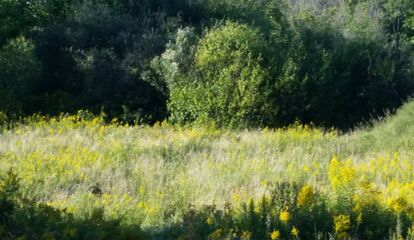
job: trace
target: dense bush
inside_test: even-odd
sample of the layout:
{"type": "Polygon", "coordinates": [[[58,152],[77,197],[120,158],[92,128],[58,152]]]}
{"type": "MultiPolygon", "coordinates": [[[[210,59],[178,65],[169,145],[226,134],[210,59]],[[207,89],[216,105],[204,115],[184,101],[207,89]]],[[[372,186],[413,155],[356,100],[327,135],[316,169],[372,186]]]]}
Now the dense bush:
{"type": "Polygon", "coordinates": [[[192,120],[206,124],[213,123],[218,126],[229,126],[238,127],[261,126],[272,111],[272,107],[266,97],[266,92],[269,87],[269,75],[260,54],[266,50],[266,42],[259,31],[246,25],[228,22],[223,26],[217,27],[208,32],[201,40],[195,54],[194,73],[178,80],[174,84],[170,84],[170,101],[169,106],[172,113],[172,120],[181,123],[192,120]]]}

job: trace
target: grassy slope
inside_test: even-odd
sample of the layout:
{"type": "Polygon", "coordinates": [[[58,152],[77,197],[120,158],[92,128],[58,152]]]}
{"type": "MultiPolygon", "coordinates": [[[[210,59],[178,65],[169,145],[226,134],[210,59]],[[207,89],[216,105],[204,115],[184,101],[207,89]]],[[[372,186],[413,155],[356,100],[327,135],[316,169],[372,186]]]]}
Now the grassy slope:
{"type": "Polygon", "coordinates": [[[354,162],[358,180],[373,182],[384,189],[384,194],[391,196],[398,193],[388,187],[414,182],[414,101],[402,108],[396,116],[378,123],[372,129],[364,129],[345,135],[333,133],[324,134],[320,131],[299,127],[293,127],[283,130],[270,130],[233,132],[194,128],[178,128],[170,126],[149,127],[105,126],[97,120],[74,123],[73,117],[50,121],[36,120],[0,134],[0,171],[13,167],[22,180],[24,194],[57,207],[64,208],[79,215],[88,215],[94,207],[105,206],[108,218],[124,216],[127,222],[143,222],[143,228],[160,226],[180,220],[180,210],[185,209],[189,203],[198,205],[215,203],[221,204],[226,201],[237,202],[263,194],[271,183],[286,181],[308,183],[325,192],[331,191],[328,175],[329,162],[335,155],[340,159],[350,159],[354,162]],[[91,188],[101,188],[103,194],[100,198],[91,193],[91,188]]]}

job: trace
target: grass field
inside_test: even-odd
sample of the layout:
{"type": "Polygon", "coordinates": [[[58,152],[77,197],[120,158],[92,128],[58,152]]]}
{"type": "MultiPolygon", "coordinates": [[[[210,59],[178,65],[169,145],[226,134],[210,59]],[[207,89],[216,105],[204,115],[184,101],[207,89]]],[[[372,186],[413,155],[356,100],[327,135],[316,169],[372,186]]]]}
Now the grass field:
{"type": "MultiPolygon", "coordinates": [[[[405,105],[396,115],[378,122],[372,128],[365,128],[344,134],[334,131],[324,131],[304,126],[296,125],[285,129],[269,130],[226,131],[206,128],[172,126],[167,124],[152,126],[128,126],[115,123],[104,124],[100,117],[83,121],[79,116],[63,116],[59,118],[47,119],[39,116],[28,119],[24,123],[4,131],[0,136],[0,171],[4,173],[12,168],[20,180],[20,192],[22,197],[62,210],[73,215],[75,219],[88,219],[96,209],[103,209],[104,220],[121,219],[121,226],[139,225],[150,239],[260,239],[319,239],[326,239],[330,236],[336,239],[379,239],[412,239],[411,227],[414,217],[414,101],[405,105]],[[261,229],[245,217],[254,215],[267,217],[261,229]],[[233,210],[230,226],[222,226],[225,213],[230,204],[233,210]],[[201,223],[189,230],[184,223],[188,221],[189,213],[201,223]],[[272,199],[281,199],[285,194],[294,202],[282,201],[266,205],[272,199]],[[310,230],[301,229],[306,227],[306,221],[312,221],[310,230]],[[274,208],[265,210],[265,205],[274,208]],[[325,220],[316,220],[315,215],[325,220]],[[310,196],[315,196],[311,203],[310,196]]],[[[49,239],[65,239],[56,237],[49,239]]]]}

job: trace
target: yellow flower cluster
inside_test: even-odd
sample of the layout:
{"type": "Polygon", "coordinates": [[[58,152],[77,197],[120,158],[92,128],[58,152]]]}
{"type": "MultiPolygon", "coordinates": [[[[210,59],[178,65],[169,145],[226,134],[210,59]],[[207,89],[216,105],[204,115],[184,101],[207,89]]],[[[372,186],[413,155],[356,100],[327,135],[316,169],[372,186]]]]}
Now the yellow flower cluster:
{"type": "Polygon", "coordinates": [[[349,236],[349,232],[351,229],[352,228],[351,223],[350,216],[346,215],[339,215],[335,217],[334,218],[335,232],[338,239],[347,239],[349,236]]]}
{"type": "Polygon", "coordinates": [[[314,203],[315,193],[313,187],[309,185],[304,185],[299,192],[297,198],[297,203],[298,207],[312,208],[312,207],[314,203]]]}
{"type": "Polygon", "coordinates": [[[351,160],[343,161],[339,161],[335,156],[331,161],[329,166],[328,173],[329,178],[332,186],[334,190],[338,191],[343,190],[352,190],[356,185],[357,180],[356,177],[356,171],[353,164],[351,160]]]}
{"type": "Polygon", "coordinates": [[[280,212],[279,218],[280,220],[281,221],[286,223],[287,222],[290,220],[290,213],[287,211],[284,211],[280,212]]]}
{"type": "Polygon", "coordinates": [[[271,240],[275,240],[279,239],[280,235],[280,232],[276,230],[274,230],[270,235],[271,240]]]}

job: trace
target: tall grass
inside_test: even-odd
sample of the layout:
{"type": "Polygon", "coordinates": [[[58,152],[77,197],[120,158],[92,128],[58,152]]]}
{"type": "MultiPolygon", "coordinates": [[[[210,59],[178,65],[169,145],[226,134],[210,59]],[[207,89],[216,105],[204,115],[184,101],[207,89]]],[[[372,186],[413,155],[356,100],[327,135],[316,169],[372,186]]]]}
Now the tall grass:
{"type": "Polygon", "coordinates": [[[24,196],[71,213],[78,218],[85,219],[91,216],[96,208],[104,207],[107,220],[122,217],[124,224],[141,224],[144,230],[153,231],[167,228],[182,221],[190,204],[198,207],[215,204],[219,209],[230,203],[236,205],[255,199],[259,199],[270,191],[275,184],[284,182],[312,186],[334,203],[340,194],[334,181],[347,182],[345,175],[349,173],[358,186],[368,183],[373,184],[381,193],[381,202],[392,210],[392,201],[405,196],[410,207],[414,202],[414,102],[406,104],[395,116],[378,123],[372,128],[341,134],[335,131],[324,131],[305,126],[295,125],[285,129],[269,129],[242,131],[230,131],[193,127],[180,127],[163,124],[152,126],[129,126],[116,123],[106,124],[99,117],[86,120],[79,116],[65,116],[50,119],[35,116],[10,129],[4,130],[0,137],[0,171],[14,170],[21,179],[21,192],[24,196]]]}

